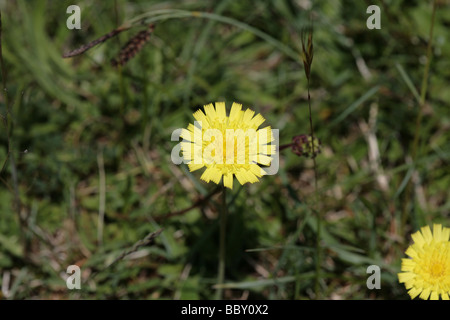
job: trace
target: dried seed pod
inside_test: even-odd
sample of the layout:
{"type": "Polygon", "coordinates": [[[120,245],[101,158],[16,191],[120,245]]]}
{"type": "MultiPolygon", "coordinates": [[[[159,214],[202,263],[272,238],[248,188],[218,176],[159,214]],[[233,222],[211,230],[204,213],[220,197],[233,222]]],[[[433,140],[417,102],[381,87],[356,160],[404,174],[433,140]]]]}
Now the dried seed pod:
{"type": "Polygon", "coordinates": [[[312,138],[310,135],[302,134],[303,135],[294,136],[292,140],[292,150],[296,155],[314,158],[318,154],[320,153],[320,149],[321,143],[319,139],[315,137],[314,138],[314,143],[312,138]]]}
{"type": "Polygon", "coordinates": [[[305,73],[308,80],[310,78],[310,74],[313,57],[313,32],[312,25],[311,27],[303,29],[301,34],[302,52],[302,58],[305,70],[305,73]]]}
{"type": "Polygon", "coordinates": [[[141,50],[145,43],[149,41],[150,36],[154,29],[154,25],[152,24],[148,26],[148,29],[141,31],[132,38],[123,46],[118,55],[116,59],[111,60],[111,64],[114,66],[123,65],[132,58],[141,50]]]}

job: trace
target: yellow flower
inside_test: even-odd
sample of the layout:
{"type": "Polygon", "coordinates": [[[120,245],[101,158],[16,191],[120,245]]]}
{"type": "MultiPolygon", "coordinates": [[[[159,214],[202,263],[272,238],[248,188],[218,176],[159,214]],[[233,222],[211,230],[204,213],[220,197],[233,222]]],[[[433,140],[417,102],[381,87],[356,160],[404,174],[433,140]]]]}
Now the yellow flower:
{"type": "Polygon", "coordinates": [[[240,184],[259,182],[260,177],[266,173],[261,166],[269,166],[276,151],[276,145],[270,143],[274,140],[272,129],[268,126],[261,129],[257,129],[265,120],[259,113],[254,117],[255,112],[249,109],[243,111],[241,104],[233,103],[228,117],[224,102],[215,102],[215,108],[212,104],[204,105],[204,112],[198,110],[193,115],[196,120],[195,124],[189,124],[188,128],[182,130],[181,136],[183,140],[181,147],[183,157],[188,163],[190,172],[206,167],[201,177],[203,181],[219,184],[223,175],[223,182],[225,187],[232,189],[233,185],[233,176],[235,176],[240,184]]]}
{"type": "Polygon", "coordinates": [[[402,259],[401,273],[398,274],[399,282],[404,284],[408,292],[412,299],[418,296],[422,299],[438,300],[440,295],[443,300],[449,300],[450,288],[450,228],[444,228],[439,224],[433,224],[433,234],[428,226],[422,228],[411,236],[414,242],[407,250],[406,254],[413,259],[402,259]]]}

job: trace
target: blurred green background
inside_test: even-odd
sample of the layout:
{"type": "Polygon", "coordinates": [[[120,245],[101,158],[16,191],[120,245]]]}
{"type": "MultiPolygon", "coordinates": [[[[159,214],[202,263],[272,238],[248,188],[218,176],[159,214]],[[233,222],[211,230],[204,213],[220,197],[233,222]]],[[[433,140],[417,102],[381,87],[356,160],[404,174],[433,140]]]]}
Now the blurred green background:
{"type": "Polygon", "coordinates": [[[199,172],[189,173],[186,165],[173,165],[170,156],[176,141],[171,141],[172,131],[193,122],[192,113],[205,104],[225,100],[229,109],[234,100],[264,115],[267,124],[280,130],[280,144],[289,144],[294,135],[310,134],[306,79],[301,58],[301,29],[308,26],[310,14],[314,21],[314,55],[310,88],[313,125],[323,147],[317,159],[318,190],[314,188],[313,160],[296,156],[289,148],[281,151],[279,172],[251,185],[237,185],[228,195],[226,278],[225,299],[409,299],[404,286],[398,283],[397,274],[412,232],[425,225],[441,223],[449,228],[450,84],[449,2],[441,1],[435,16],[429,83],[420,126],[416,124],[432,14],[432,1],[311,1],[307,0],[245,1],[230,0],[210,1],[35,1],[1,1],[3,67],[0,109],[2,124],[0,128],[0,275],[3,299],[211,299],[215,291],[218,257],[218,219],[220,192],[201,202],[217,185],[201,182],[199,172]],[[120,69],[110,66],[123,44],[146,26],[140,26],[142,13],[146,24],[154,17],[155,31],[141,51],[120,69]],[[62,59],[62,54],[90,42],[133,19],[134,27],[77,57],[62,59]],[[153,244],[143,247],[106,269],[113,260],[147,234],[164,228],[153,244]],[[65,279],[67,266],[76,264],[82,268],[82,290],[67,290],[65,279]],[[66,8],[73,3],[81,8],[81,30],[68,30],[66,8]],[[367,8],[372,3],[381,7],[381,30],[366,28],[367,8]],[[381,267],[381,290],[369,290],[366,285],[368,265],[381,267]],[[322,220],[319,291],[315,290],[317,217],[322,220]],[[177,13],[177,9],[209,13],[211,18],[162,16],[157,12],[177,13]],[[416,153],[412,147],[416,131],[419,141],[416,153]]]}

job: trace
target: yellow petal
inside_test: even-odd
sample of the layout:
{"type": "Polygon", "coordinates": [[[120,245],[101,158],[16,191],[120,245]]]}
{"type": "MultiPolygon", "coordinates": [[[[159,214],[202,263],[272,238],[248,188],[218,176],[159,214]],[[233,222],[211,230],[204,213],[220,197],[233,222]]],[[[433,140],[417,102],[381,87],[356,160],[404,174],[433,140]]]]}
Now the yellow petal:
{"type": "Polygon", "coordinates": [[[402,271],[413,271],[416,265],[416,262],[412,259],[402,259],[402,263],[401,268],[402,271]]]}
{"type": "Polygon", "coordinates": [[[241,185],[243,185],[248,182],[247,181],[245,175],[242,170],[240,170],[236,172],[235,175],[238,181],[241,185]]]}
{"type": "Polygon", "coordinates": [[[206,117],[210,120],[215,120],[217,117],[215,109],[212,103],[209,104],[204,106],[205,114],[206,112],[206,117]]]}
{"type": "Polygon", "coordinates": [[[229,118],[230,122],[238,121],[240,117],[241,113],[242,105],[237,103],[233,103],[231,109],[229,118]]]}
{"type": "Polygon", "coordinates": [[[267,144],[275,140],[274,139],[274,138],[272,130],[270,126],[268,126],[258,130],[258,140],[259,144],[267,144]]]}
{"type": "Polygon", "coordinates": [[[404,283],[409,281],[415,278],[415,274],[407,272],[403,272],[405,273],[399,273],[398,275],[399,283],[404,283]]]}
{"type": "Polygon", "coordinates": [[[417,245],[422,246],[425,244],[425,238],[424,240],[423,236],[420,231],[417,231],[411,236],[415,244],[419,244],[417,245]]]}
{"type": "Polygon", "coordinates": [[[215,103],[216,109],[216,114],[219,119],[224,120],[226,119],[226,114],[225,103],[223,102],[217,102],[215,103]]]}
{"type": "Polygon", "coordinates": [[[263,123],[264,123],[265,119],[264,118],[261,114],[258,114],[251,120],[250,125],[251,127],[256,129],[257,128],[263,123]]]}
{"type": "Polygon", "coordinates": [[[408,293],[411,297],[411,299],[413,299],[418,296],[421,292],[421,290],[417,288],[413,287],[415,288],[411,288],[408,292],[408,293]]]}
{"type": "Polygon", "coordinates": [[[439,300],[439,294],[436,293],[438,292],[433,291],[432,293],[431,291],[430,300],[439,300]]]}
{"type": "Polygon", "coordinates": [[[424,239],[426,243],[430,243],[431,242],[433,238],[430,227],[428,226],[424,227],[422,227],[421,230],[424,239]]]}
{"type": "Polygon", "coordinates": [[[203,164],[199,164],[189,163],[188,165],[190,172],[192,172],[202,168],[204,166],[203,164]]]}
{"type": "Polygon", "coordinates": [[[449,241],[450,235],[450,228],[446,228],[448,227],[444,228],[443,227],[442,236],[442,241],[449,241]]]}
{"type": "Polygon", "coordinates": [[[257,162],[263,165],[270,165],[270,164],[272,160],[273,159],[269,156],[261,154],[260,153],[257,157],[257,162]]]}
{"type": "Polygon", "coordinates": [[[183,128],[181,131],[180,137],[185,140],[189,141],[193,141],[193,132],[189,131],[191,130],[185,129],[183,128]]]}
{"type": "Polygon", "coordinates": [[[206,129],[210,127],[209,124],[208,120],[205,114],[199,109],[193,115],[194,117],[197,121],[199,126],[202,128],[206,129]]]}
{"type": "Polygon", "coordinates": [[[231,173],[226,173],[223,177],[224,186],[232,190],[233,188],[233,174],[231,173]]]}
{"type": "Polygon", "coordinates": [[[440,224],[434,224],[433,227],[433,236],[436,241],[442,241],[442,225],[440,224]]]}
{"type": "Polygon", "coordinates": [[[214,166],[210,166],[206,168],[201,177],[201,179],[205,181],[206,182],[210,182],[211,180],[217,184],[219,183],[222,175],[218,169],[214,166]]]}
{"type": "Polygon", "coordinates": [[[421,293],[419,297],[424,300],[428,300],[429,297],[431,293],[431,289],[429,288],[425,288],[421,293]]]}
{"type": "Polygon", "coordinates": [[[264,175],[265,173],[265,172],[262,168],[255,164],[250,164],[250,170],[255,176],[260,177],[264,175]]]}
{"type": "Polygon", "coordinates": [[[255,112],[253,110],[247,109],[246,111],[245,109],[244,115],[242,121],[245,124],[250,125],[252,118],[255,112]]]}

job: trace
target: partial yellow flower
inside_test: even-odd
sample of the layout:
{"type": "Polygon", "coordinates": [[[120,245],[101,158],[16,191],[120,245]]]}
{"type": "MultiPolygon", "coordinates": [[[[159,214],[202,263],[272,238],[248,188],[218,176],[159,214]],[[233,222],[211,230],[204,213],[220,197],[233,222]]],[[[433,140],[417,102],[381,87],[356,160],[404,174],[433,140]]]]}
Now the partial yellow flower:
{"type": "Polygon", "coordinates": [[[404,272],[398,274],[399,282],[404,283],[412,300],[418,296],[422,299],[438,300],[440,296],[444,300],[449,300],[450,288],[450,228],[444,228],[439,224],[433,224],[433,234],[427,225],[412,235],[414,243],[406,250],[406,254],[412,259],[402,259],[401,271],[404,272]]]}
{"type": "Polygon", "coordinates": [[[270,126],[258,129],[265,120],[262,116],[249,109],[243,111],[241,104],[233,103],[228,117],[224,102],[216,102],[214,107],[212,103],[204,106],[204,111],[198,110],[193,115],[196,121],[194,124],[189,124],[188,128],[182,130],[181,136],[184,140],[181,144],[183,158],[187,161],[190,171],[194,171],[206,167],[201,177],[203,181],[219,184],[223,175],[224,186],[233,189],[233,177],[235,176],[240,184],[258,182],[265,172],[262,166],[269,166],[276,151],[276,145],[270,143],[275,140],[270,126]]]}

